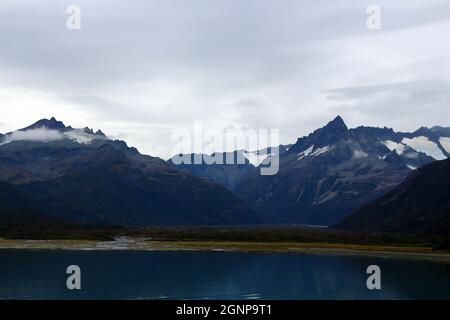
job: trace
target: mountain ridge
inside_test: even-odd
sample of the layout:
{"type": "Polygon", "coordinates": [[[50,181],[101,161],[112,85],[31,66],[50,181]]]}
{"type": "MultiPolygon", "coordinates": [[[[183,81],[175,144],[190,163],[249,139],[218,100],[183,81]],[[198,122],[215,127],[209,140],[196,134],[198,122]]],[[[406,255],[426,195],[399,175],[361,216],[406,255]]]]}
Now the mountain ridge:
{"type": "Polygon", "coordinates": [[[450,235],[450,159],[430,163],[412,172],[406,180],[389,193],[362,207],[336,226],[337,229],[376,232],[407,232],[450,235]]]}
{"type": "MultiPolygon", "coordinates": [[[[449,157],[450,141],[445,134],[450,131],[443,127],[421,128],[413,132],[397,132],[387,127],[371,127],[361,126],[349,129],[340,115],[324,126],[297,140],[295,144],[281,147],[280,158],[280,172],[274,176],[260,176],[259,168],[267,164],[271,156],[252,168],[251,164],[218,166],[205,164],[180,165],[179,167],[201,178],[218,182],[243,199],[269,223],[293,223],[331,225],[338,222],[363,205],[390,191],[404,180],[410,172],[428,163],[449,157]],[[227,179],[233,177],[232,183],[227,179]]],[[[206,157],[209,155],[196,155],[206,157]]]]}
{"type": "Polygon", "coordinates": [[[0,181],[11,184],[23,191],[34,194],[39,201],[53,205],[46,208],[51,214],[70,219],[78,223],[104,223],[122,225],[184,225],[189,224],[198,225],[259,223],[261,221],[252,210],[237,197],[218,184],[204,181],[196,177],[171,168],[162,159],[140,154],[137,149],[128,147],[124,141],[110,139],[91,130],[67,128],[62,122],[53,118],[38,121],[24,130],[5,135],[0,146],[0,181]],[[55,136],[54,131],[63,133],[55,136]]]}
{"type": "Polygon", "coordinates": [[[294,145],[280,145],[280,171],[275,176],[260,176],[260,170],[273,156],[271,148],[251,152],[244,150],[201,156],[202,164],[176,165],[171,161],[141,154],[121,140],[111,140],[100,130],[94,131],[89,128],[75,129],[54,118],[40,120],[25,128],[0,136],[0,181],[11,184],[26,192],[34,194],[43,202],[51,202],[54,206],[47,208],[52,215],[64,212],[64,216],[82,222],[97,222],[128,225],[201,224],[234,224],[259,223],[333,225],[340,222],[357,209],[392,191],[414,170],[434,161],[448,158],[450,149],[450,129],[442,127],[420,128],[413,132],[397,132],[390,128],[364,127],[348,128],[341,116],[337,116],[321,128],[297,140],[294,145]],[[229,165],[207,164],[204,158],[230,155],[244,161],[229,165]]]}
{"type": "Polygon", "coordinates": [[[414,134],[399,133],[390,128],[360,127],[349,129],[342,118],[338,116],[323,127],[297,140],[287,153],[280,157],[280,170],[277,175],[264,177],[255,174],[243,181],[236,191],[250,205],[270,223],[290,223],[331,225],[338,222],[359,207],[388,192],[404,180],[412,170],[446,156],[442,146],[434,141],[436,137],[422,135],[430,133],[421,131],[414,134]]]}

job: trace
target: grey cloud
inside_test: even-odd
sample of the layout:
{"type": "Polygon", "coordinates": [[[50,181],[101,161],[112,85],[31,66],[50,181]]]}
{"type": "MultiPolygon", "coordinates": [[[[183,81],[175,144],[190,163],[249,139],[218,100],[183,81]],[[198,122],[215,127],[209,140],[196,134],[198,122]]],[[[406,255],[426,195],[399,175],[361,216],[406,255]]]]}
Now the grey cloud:
{"type": "Polygon", "coordinates": [[[14,131],[5,135],[4,140],[0,143],[5,144],[10,143],[14,141],[25,141],[48,142],[62,140],[67,138],[82,144],[87,144],[91,143],[95,139],[105,139],[105,138],[97,136],[87,133],[82,129],[75,129],[64,132],[47,128],[43,126],[42,128],[38,128],[21,131],[23,130],[14,131]]]}
{"type": "Polygon", "coordinates": [[[326,91],[328,99],[336,103],[333,109],[341,111],[357,113],[363,115],[367,118],[376,119],[380,122],[389,117],[390,122],[396,124],[397,129],[405,129],[412,130],[418,127],[417,123],[430,126],[440,124],[448,126],[449,124],[445,118],[439,119],[439,114],[443,115],[449,113],[450,103],[450,81],[438,80],[431,80],[427,81],[417,81],[367,86],[351,87],[330,90],[326,91]]]}
{"type": "Polygon", "coordinates": [[[35,141],[46,142],[60,140],[64,139],[64,134],[56,130],[52,130],[45,128],[36,128],[38,129],[33,129],[25,131],[16,131],[5,136],[5,140],[1,143],[4,144],[9,143],[15,141],[35,141]]]}
{"type": "MultiPolygon", "coordinates": [[[[223,73],[222,82],[227,77],[239,78],[243,82],[247,76],[249,82],[265,82],[295,74],[298,68],[307,68],[318,58],[303,50],[312,42],[365,33],[365,9],[371,1],[341,1],[339,7],[332,1],[303,2],[295,1],[252,0],[243,2],[190,0],[186,1],[167,0],[161,1],[134,0],[130,1],[97,1],[77,0],[77,4],[82,8],[82,29],[78,32],[70,32],[65,27],[65,11],[68,1],[45,1],[38,5],[33,1],[19,1],[5,10],[0,20],[3,46],[0,55],[3,63],[39,78],[41,85],[54,86],[59,89],[63,86],[101,86],[122,81],[139,81],[160,77],[162,72],[170,77],[189,77],[198,73],[223,73]]],[[[380,1],[380,7],[386,7],[384,20],[392,32],[399,29],[447,19],[450,6],[445,0],[429,6],[421,6],[418,11],[414,1],[404,1],[402,6],[390,6],[387,1],[380,1]]]]}
{"type": "MultiPolygon", "coordinates": [[[[9,122],[7,109],[12,106],[2,104],[2,90],[8,93],[20,88],[41,91],[54,98],[54,110],[68,117],[64,121],[99,127],[104,131],[129,136],[138,147],[154,154],[169,157],[157,144],[170,144],[170,127],[191,126],[193,121],[200,120],[212,125],[228,125],[232,123],[248,127],[280,128],[285,144],[333,118],[339,112],[350,124],[358,125],[369,119],[372,125],[422,126],[423,110],[428,110],[425,121],[437,123],[450,116],[447,96],[443,89],[450,73],[450,46],[446,38],[450,30],[450,2],[443,0],[377,0],[382,10],[382,29],[376,33],[366,30],[366,8],[374,1],[364,0],[328,0],[308,1],[277,0],[215,1],[197,0],[76,0],[3,0],[0,4],[0,35],[2,42],[0,53],[0,106],[3,122],[9,122]],[[70,4],[81,6],[82,26],[80,31],[66,30],[66,7],[70,4]],[[391,75],[399,75],[417,84],[389,85],[381,81],[392,82],[391,75]],[[432,30],[424,43],[414,43],[414,35],[426,32],[432,30]],[[392,36],[400,33],[398,42],[405,43],[401,50],[393,50],[392,36]],[[361,43],[361,39],[369,42],[373,39],[380,56],[361,43]],[[422,49],[431,45],[440,47],[440,51],[426,55],[422,49]],[[418,80],[430,79],[421,90],[418,80]],[[380,87],[363,88],[369,83],[380,83],[380,87]],[[64,113],[63,108],[77,111],[64,113]],[[74,113],[83,118],[72,119],[74,113]],[[348,89],[326,90],[338,87],[348,89]]],[[[32,108],[23,101],[33,101],[32,97],[16,97],[14,107],[23,109],[32,108]]]]}

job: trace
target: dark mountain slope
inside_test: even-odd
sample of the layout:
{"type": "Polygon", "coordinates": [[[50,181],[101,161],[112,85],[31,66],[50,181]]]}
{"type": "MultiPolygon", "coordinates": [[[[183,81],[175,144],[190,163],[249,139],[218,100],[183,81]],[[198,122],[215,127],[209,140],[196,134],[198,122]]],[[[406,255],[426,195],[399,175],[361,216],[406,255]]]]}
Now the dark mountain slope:
{"type": "Polygon", "coordinates": [[[49,215],[44,214],[40,211],[42,206],[37,199],[36,199],[30,194],[21,190],[10,184],[0,182],[0,231],[8,227],[18,227],[31,226],[55,224],[63,223],[62,221],[49,215]]]}
{"type": "Polygon", "coordinates": [[[9,212],[14,209],[29,209],[35,207],[37,203],[35,199],[33,199],[31,195],[25,192],[10,184],[5,183],[0,181],[0,213],[2,216],[5,212],[9,212]]]}
{"type": "Polygon", "coordinates": [[[200,180],[194,176],[170,169],[163,163],[155,167],[147,160],[138,155],[130,156],[105,144],[97,150],[91,151],[82,170],[51,180],[21,185],[25,189],[33,192],[74,216],[89,218],[94,217],[99,220],[125,225],[194,224],[229,224],[254,223],[258,221],[249,209],[239,199],[219,185],[200,180]]]}
{"type": "Polygon", "coordinates": [[[81,223],[101,223],[128,225],[210,224],[235,224],[256,223],[261,221],[250,208],[234,195],[218,184],[202,180],[191,175],[171,168],[162,159],[141,155],[135,148],[130,148],[122,141],[109,140],[102,134],[85,129],[74,129],[66,127],[56,120],[42,120],[26,129],[28,135],[32,134],[34,130],[50,126],[63,133],[60,139],[53,141],[14,140],[0,145],[0,180],[13,184],[18,188],[32,193],[40,202],[49,204],[48,211],[81,223]]]}
{"type": "Polygon", "coordinates": [[[415,171],[401,184],[389,193],[375,201],[363,207],[335,227],[337,228],[359,230],[391,232],[413,232],[450,235],[450,159],[429,164],[415,171]]]}

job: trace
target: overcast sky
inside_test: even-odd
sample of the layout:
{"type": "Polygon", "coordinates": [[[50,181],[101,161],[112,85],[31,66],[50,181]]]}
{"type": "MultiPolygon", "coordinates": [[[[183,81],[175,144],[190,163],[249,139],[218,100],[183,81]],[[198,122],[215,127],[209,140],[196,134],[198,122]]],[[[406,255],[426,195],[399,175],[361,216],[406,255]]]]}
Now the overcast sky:
{"type": "Polygon", "coordinates": [[[194,121],[202,121],[206,127],[279,128],[282,142],[289,143],[321,126],[340,113],[350,127],[361,125],[388,126],[400,131],[414,130],[421,126],[450,125],[450,0],[314,0],[155,0],[0,0],[0,133],[23,127],[41,118],[55,117],[74,127],[88,126],[124,140],[144,153],[167,158],[172,150],[171,132],[179,127],[192,128],[194,121]],[[370,30],[366,27],[367,7],[376,3],[381,9],[381,30],[370,30]],[[68,30],[66,9],[71,3],[81,7],[81,30],[68,30]]]}

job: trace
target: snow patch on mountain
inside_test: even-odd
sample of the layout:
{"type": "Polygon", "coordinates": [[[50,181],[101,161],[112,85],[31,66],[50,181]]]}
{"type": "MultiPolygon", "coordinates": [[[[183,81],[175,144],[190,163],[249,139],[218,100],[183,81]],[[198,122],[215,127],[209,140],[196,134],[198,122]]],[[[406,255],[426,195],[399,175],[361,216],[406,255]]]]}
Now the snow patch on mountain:
{"type": "Polygon", "coordinates": [[[312,145],[312,146],[305,150],[297,154],[298,158],[298,160],[301,160],[311,154],[314,148],[314,145],[312,145]]]}
{"type": "Polygon", "coordinates": [[[417,167],[411,165],[407,165],[408,168],[414,171],[415,169],[416,171],[417,167]]]}
{"type": "Polygon", "coordinates": [[[276,155],[273,153],[260,155],[258,152],[244,152],[243,154],[246,159],[254,166],[257,167],[267,159],[268,157],[276,155]]]}
{"type": "Polygon", "coordinates": [[[64,135],[73,141],[77,142],[81,144],[90,144],[93,140],[97,138],[97,137],[92,134],[90,134],[83,130],[77,129],[75,130],[69,131],[64,133],[64,135]]]}
{"type": "Polygon", "coordinates": [[[432,157],[437,160],[443,160],[447,158],[438,146],[438,145],[424,136],[418,136],[420,137],[408,138],[404,138],[401,142],[407,145],[416,151],[424,153],[432,157]]]}
{"type": "Polygon", "coordinates": [[[441,137],[439,141],[443,148],[449,153],[450,153],[450,137],[441,137]]]}
{"type": "Polygon", "coordinates": [[[330,146],[324,146],[326,147],[319,148],[312,153],[310,154],[313,156],[318,156],[328,152],[331,149],[330,146]]]}
{"type": "Polygon", "coordinates": [[[396,154],[402,155],[404,152],[406,147],[404,144],[395,142],[390,140],[387,140],[382,142],[390,151],[394,151],[394,150],[398,153],[396,154]]]}
{"type": "Polygon", "coordinates": [[[361,150],[354,150],[353,154],[354,158],[358,158],[356,159],[368,157],[368,154],[365,152],[361,150]]]}

